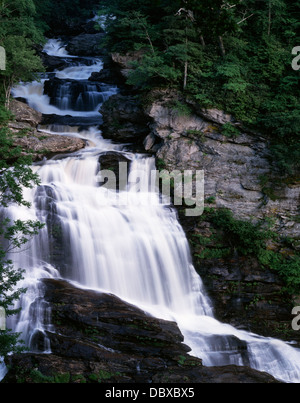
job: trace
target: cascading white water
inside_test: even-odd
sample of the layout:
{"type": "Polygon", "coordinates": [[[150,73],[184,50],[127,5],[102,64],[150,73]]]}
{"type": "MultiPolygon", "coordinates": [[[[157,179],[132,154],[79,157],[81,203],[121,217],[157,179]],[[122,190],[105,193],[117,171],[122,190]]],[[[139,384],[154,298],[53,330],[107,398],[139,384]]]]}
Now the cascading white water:
{"type": "MultiPolygon", "coordinates": [[[[50,160],[33,168],[40,174],[42,185],[28,193],[28,200],[32,202],[32,209],[9,208],[9,215],[14,218],[38,219],[46,224],[40,235],[33,240],[29,248],[15,257],[15,263],[26,269],[25,284],[29,286],[29,292],[22,300],[23,308],[21,317],[16,318],[15,329],[22,332],[29,343],[36,333],[52,328],[45,318],[47,307],[43,306],[42,291],[38,280],[43,277],[64,277],[80,287],[91,288],[115,294],[127,301],[136,305],[157,317],[176,321],[185,338],[185,343],[192,348],[192,354],[202,358],[205,365],[249,365],[258,370],[267,372],[286,382],[300,382],[300,352],[284,342],[238,330],[229,325],[221,323],[214,318],[211,302],[205,294],[202,283],[193,266],[187,240],[173,209],[163,204],[157,191],[148,188],[151,173],[155,168],[155,162],[151,157],[124,152],[122,147],[103,140],[95,127],[82,132],[70,127],[54,126],[43,129],[82,137],[88,140],[87,148],[66,158],[50,160]],[[117,193],[100,185],[101,158],[99,163],[99,157],[103,152],[112,150],[125,156],[131,161],[129,172],[132,179],[137,171],[142,185],[138,188],[129,182],[127,188],[117,193]],[[61,245],[60,264],[51,257],[51,247],[50,234],[61,245]]],[[[18,89],[27,95],[28,102],[37,96],[49,114],[53,107],[44,101],[43,94],[37,86],[38,94],[34,94],[32,83],[18,89]]],[[[45,352],[50,348],[45,337],[45,352]]],[[[78,66],[82,74],[83,66],[78,66]]]]}
{"type": "Polygon", "coordinates": [[[61,40],[53,39],[49,39],[44,47],[43,51],[49,55],[59,57],[72,57],[74,56],[70,56],[67,51],[65,45],[61,40]]]}
{"type": "Polygon", "coordinates": [[[53,115],[65,116],[67,115],[79,117],[91,117],[95,116],[99,117],[99,109],[102,103],[108,99],[113,94],[117,93],[117,87],[107,88],[105,86],[103,92],[99,93],[95,91],[95,87],[91,85],[87,90],[87,95],[84,96],[92,98],[89,103],[90,109],[86,110],[85,105],[83,105],[83,95],[79,94],[77,101],[77,109],[75,110],[70,108],[69,86],[68,84],[62,85],[57,96],[57,105],[50,104],[50,97],[44,93],[44,87],[46,79],[41,79],[38,83],[38,81],[28,84],[19,85],[13,89],[12,93],[15,98],[24,98],[32,108],[44,114],[53,115]]]}
{"type": "Polygon", "coordinates": [[[66,62],[71,65],[62,70],[55,70],[55,78],[62,80],[76,80],[82,84],[82,89],[77,96],[76,107],[71,109],[71,96],[70,92],[72,85],[72,81],[62,81],[56,92],[56,102],[51,104],[49,96],[45,94],[44,87],[45,83],[49,78],[42,76],[40,81],[35,81],[31,83],[22,83],[13,89],[12,94],[15,98],[20,98],[25,99],[30,106],[41,113],[51,115],[51,114],[63,116],[68,115],[79,117],[88,117],[95,116],[99,117],[99,109],[102,103],[112,95],[118,92],[117,86],[112,86],[102,85],[100,93],[96,84],[91,83],[85,83],[90,77],[92,72],[100,71],[103,67],[103,63],[101,59],[88,57],[78,59],[76,56],[69,56],[63,44],[60,40],[50,39],[44,48],[44,52],[51,55],[63,58],[66,62]],[[67,62],[71,57],[71,61],[67,62]]]}
{"type": "Polygon", "coordinates": [[[71,66],[61,71],[57,71],[56,73],[56,77],[60,79],[86,80],[90,77],[92,72],[99,71],[100,71],[103,66],[103,63],[101,59],[93,59],[91,65],[85,66],[71,66]]]}

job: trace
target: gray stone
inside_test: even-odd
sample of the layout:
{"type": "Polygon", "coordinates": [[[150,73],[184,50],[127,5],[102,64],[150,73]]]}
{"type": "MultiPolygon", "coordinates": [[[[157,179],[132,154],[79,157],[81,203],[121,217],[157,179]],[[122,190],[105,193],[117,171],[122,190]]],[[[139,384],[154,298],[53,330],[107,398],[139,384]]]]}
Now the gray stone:
{"type": "Polygon", "coordinates": [[[209,121],[211,121],[218,124],[222,124],[230,123],[234,122],[232,115],[228,114],[221,110],[219,110],[215,108],[210,108],[212,109],[198,109],[198,111],[197,111],[201,116],[209,121]]]}
{"type": "Polygon", "coordinates": [[[203,119],[195,115],[180,115],[176,109],[172,109],[163,104],[159,103],[154,103],[147,111],[150,117],[153,118],[154,122],[151,126],[154,134],[159,137],[163,138],[172,137],[177,134],[183,135],[190,131],[198,131],[200,132],[206,129],[208,125],[203,119]]]}
{"type": "Polygon", "coordinates": [[[24,103],[14,99],[10,101],[9,109],[12,113],[16,122],[20,122],[25,123],[31,126],[32,127],[36,127],[42,120],[42,114],[39,112],[31,108],[31,107],[24,103]]]}
{"type": "Polygon", "coordinates": [[[25,136],[21,136],[16,135],[14,139],[14,144],[20,146],[25,153],[29,151],[34,161],[41,160],[45,157],[51,157],[57,154],[73,153],[85,147],[86,143],[82,139],[69,136],[65,136],[55,135],[45,133],[35,130],[25,136]]]}
{"type": "Polygon", "coordinates": [[[111,54],[112,61],[119,67],[121,74],[126,80],[132,70],[132,63],[135,62],[139,62],[141,59],[144,53],[141,49],[140,51],[126,53],[125,55],[116,52],[111,54]]]}
{"type": "Polygon", "coordinates": [[[152,133],[148,135],[145,139],[143,144],[146,151],[147,151],[151,150],[154,145],[156,140],[156,135],[155,137],[152,133]]]}
{"type": "Polygon", "coordinates": [[[78,138],[67,136],[61,136],[47,133],[37,130],[42,120],[42,114],[33,109],[24,103],[13,99],[10,104],[10,110],[14,115],[15,120],[9,123],[9,127],[13,134],[14,145],[20,146],[25,154],[29,152],[34,161],[41,160],[45,157],[49,157],[57,154],[75,152],[85,147],[85,141],[78,138]]]}
{"type": "Polygon", "coordinates": [[[162,94],[160,99],[156,99],[146,110],[152,120],[150,126],[152,134],[162,139],[161,145],[157,152],[157,157],[165,161],[168,170],[183,169],[205,170],[205,197],[212,196],[216,197],[216,206],[229,208],[238,218],[259,220],[268,217],[277,218],[276,227],[280,234],[299,238],[299,224],[293,220],[297,217],[300,197],[300,189],[299,182],[290,184],[281,183],[275,186],[272,182],[274,175],[274,168],[269,161],[270,152],[267,141],[263,138],[254,134],[245,133],[233,138],[228,138],[224,136],[204,118],[223,124],[231,120],[231,117],[215,109],[210,110],[201,117],[192,113],[188,116],[180,116],[170,105],[170,94],[162,94]],[[261,179],[267,179],[267,185],[263,185],[261,179]],[[271,193],[274,193],[274,197],[269,197],[267,187],[271,193]],[[188,136],[189,131],[193,134],[188,136]]]}

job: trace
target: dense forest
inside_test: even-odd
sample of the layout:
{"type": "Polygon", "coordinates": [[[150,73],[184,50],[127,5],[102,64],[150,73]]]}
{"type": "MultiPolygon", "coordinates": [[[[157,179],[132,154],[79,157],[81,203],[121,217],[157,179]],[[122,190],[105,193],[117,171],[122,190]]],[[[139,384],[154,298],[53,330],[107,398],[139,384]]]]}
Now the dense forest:
{"type": "MultiPolygon", "coordinates": [[[[7,70],[1,73],[1,105],[8,102],[11,85],[20,80],[29,80],[34,72],[43,70],[40,60],[35,53],[35,47],[43,42],[43,35],[49,35],[56,25],[74,26],[95,11],[107,15],[107,35],[105,44],[109,51],[127,52],[132,51],[142,51],[142,60],[136,66],[128,81],[143,91],[155,86],[175,87],[204,107],[217,107],[233,114],[236,119],[270,136],[274,156],[282,171],[290,173],[299,166],[299,128],[300,124],[299,91],[299,71],[292,69],[292,49],[299,44],[299,1],[275,0],[252,1],[218,0],[208,1],[180,0],[176,1],[160,0],[152,1],[144,0],[134,1],[130,0],[68,1],[61,2],[55,1],[14,0],[0,2],[0,45],[5,48],[7,55],[7,70]]],[[[6,114],[2,107],[0,117],[5,118],[6,114]]]]}
{"type": "Polygon", "coordinates": [[[129,83],[133,84],[142,89],[146,89],[154,85],[175,86],[204,107],[217,107],[233,114],[237,119],[271,136],[273,150],[281,169],[289,171],[299,165],[299,148],[295,147],[299,142],[300,117],[299,112],[299,73],[291,68],[292,50],[300,41],[299,34],[299,1],[270,0],[260,1],[211,0],[197,1],[192,0],[180,1],[129,1],[117,0],[104,2],[104,8],[110,17],[108,21],[108,48],[120,52],[144,49],[143,59],[129,79],[129,83]]]}
{"type": "MultiPolygon", "coordinates": [[[[123,53],[137,51],[141,52],[142,58],[127,81],[144,92],[155,86],[180,89],[185,96],[205,107],[217,107],[234,115],[237,120],[269,136],[274,157],[283,173],[293,173],[299,166],[299,128],[300,124],[299,91],[299,71],[292,68],[292,51],[299,43],[299,0],[263,0],[259,1],[247,0],[240,1],[232,0],[180,0],[176,1],[160,0],[134,0],[65,1],[3,0],[0,6],[0,45],[5,48],[7,55],[7,70],[1,73],[2,105],[8,102],[11,87],[16,81],[30,79],[35,71],[42,71],[41,62],[34,49],[43,42],[44,35],[51,35],[59,25],[66,27],[74,26],[97,11],[107,16],[106,25],[107,34],[105,44],[108,50],[123,53]]],[[[1,114],[2,120],[6,114],[2,107],[1,114]]],[[[227,131],[235,132],[230,126],[227,131]]]]}
{"type": "MultiPolygon", "coordinates": [[[[6,125],[11,117],[8,108],[13,85],[19,82],[32,80],[38,72],[44,71],[38,51],[45,42],[45,38],[55,35],[59,26],[70,30],[95,13],[106,16],[106,33],[104,42],[98,44],[109,52],[129,53],[138,52],[140,61],[133,64],[127,83],[135,88],[138,94],[146,94],[153,88],[175,88],[186,102],[181,108],[188,108],[190,103],[196,103],[205,108],[217,108],[229,113],[251,130],[261,133],[269,141],[273,159],[280,175],[299,175],[300,161],[299,132],[300,122],[299,71],[291,65],[296,55],[291,51],[300,44],[299,28],[300,4],[298,0],[106,0],[0,0],[0,45],[6,51],[6,69],[0,71],[0,182],[1,195],[5,192],[10,198],[0,197],[1,207],[13,202],[25,204],[18,185],[29,187],[37,183],[39,179],[27,168],[31,158],[24,158],[20,149],[13,148],[11,134],[6,125]],[[10,168],[13,163],[15,168],[14,177],[10,168]]],[[[13,223],[4,220],[0,225],[0,235],[4,236],[11,246],[18,248],[39,230],[39,222],[13,223]]],[[[18,297],[22,290],[9,297],[9,290],[20,280],[21,273],[13,271],[5,257],[7,251],[0,248],[0,280],[6,278],[10,281],[0,281],[0,293],[6,296],[5,308],[9,306],[12,300],[18,297]]],[[[229,124],[223,126],[228,136],[238,135],[236,127],[229,124]]],[[[14,342],[9,335],[10,348],[14,342]]]]}

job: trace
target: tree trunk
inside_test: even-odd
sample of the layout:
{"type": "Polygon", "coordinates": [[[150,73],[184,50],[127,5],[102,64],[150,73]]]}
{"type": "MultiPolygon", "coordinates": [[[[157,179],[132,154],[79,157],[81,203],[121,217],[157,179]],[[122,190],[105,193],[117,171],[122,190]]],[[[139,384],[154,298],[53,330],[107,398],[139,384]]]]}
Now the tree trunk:
{"type": "Polygon", "coordinates": [[[222,36],[220,36],[218,37],[219,41],[219,45],[222,56],[225,57],[226,53],[223,40],[222,36]]]}
{"type": "Polygon", "coordinates": [[[204,49],[206,46],[206,45],[203,35],[200,35],[200,40],[201,44],[203,47],[204,49]]]}
{"type": "Polygon", "coordinates": [[[151,38],[147,29],[146,27],[145,29],[147,38],[150,45],[153,56],[155,56],[155,52],[153,44],[151,38]]]}
{"type": "Polygon", "coordinates": [[[183,89],[185,90],[187,86],[188,69],[188,61],[185,62],[184,75],[184,80],[183,89]]]}
{"type": "Polygon", "coordinates": [[[3,84],[3,86],[5,94],[5,108],[8,109],[9,109],[11,93],[12,86],[10,82],[6,82],[8,81],[6,79],[3,84]]]}
{"type": "Polygon", "coordinates": [[[186,53],[185,58],[184,73],[184,77],[183,90],[185,90],[187,86],[188,69],[188,45],[187,28],[186,31],[186,53]]]}

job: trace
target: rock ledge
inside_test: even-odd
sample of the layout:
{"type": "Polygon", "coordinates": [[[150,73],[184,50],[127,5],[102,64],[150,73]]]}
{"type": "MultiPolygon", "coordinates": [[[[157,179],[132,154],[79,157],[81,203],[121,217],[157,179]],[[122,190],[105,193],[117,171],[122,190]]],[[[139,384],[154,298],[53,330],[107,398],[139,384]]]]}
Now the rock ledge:
{"type": "MultiPolygon", "coordinates": [[[[46,332],[52,347],[52,354],[22,354],[9,357],[7,364],[11,367],[2,383],[52,383],[56,382],[71,383],[217,383],[278,383],[275,379],[269,375],[244,367],[231,366],[219,368],[204,368],[201,360],[187,354],[190,350],[183,342],[183,337],[175,323],[154,318],[137,308],[112,295],[104,294],[89,290],[78,289],[66,281],[47,279],[43,281],[45,288],[45,298],[52,307],[51,320],[56,328],[51,332],[46,332]]],[[[43,335],[39,334],[36,338],[37,345],[43,343],[43,335]]]]}

